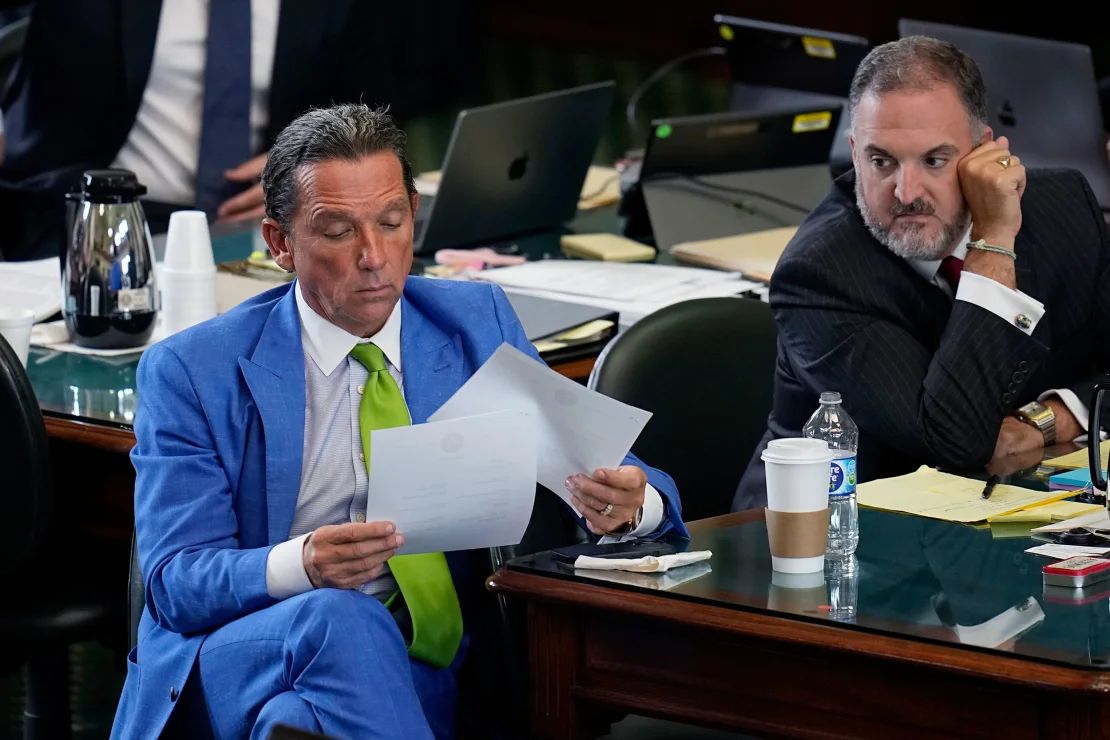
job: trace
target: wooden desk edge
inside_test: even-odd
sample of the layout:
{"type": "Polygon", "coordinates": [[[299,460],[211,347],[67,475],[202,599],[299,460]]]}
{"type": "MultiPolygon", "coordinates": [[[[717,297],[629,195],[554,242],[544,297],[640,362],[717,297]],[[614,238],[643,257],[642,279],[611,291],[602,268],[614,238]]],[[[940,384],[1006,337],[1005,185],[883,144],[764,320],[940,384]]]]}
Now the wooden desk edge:
{"type": "Polygon", "coordinates": [[[1023,686],[1033,686],[1044,689],[1110,694],[1110,672],[1058,666],[1004,655],[987,654],[971,650],[847,629],[676,599],[665,599],[653,594],[611,588],[502,568],[489,578],[487,584],[492,591],[552,604],[643,616],[681,625],[810,646],[817,644],[824,649],[923,665],[936,669],[1023,686]]]}
{"type": "Polygon", "coordinates": [[[44,420],[47,433],[50,438],[74,443],[115,453],[128,454],[135,443],[134,430],[45,415],[44,420]]]}

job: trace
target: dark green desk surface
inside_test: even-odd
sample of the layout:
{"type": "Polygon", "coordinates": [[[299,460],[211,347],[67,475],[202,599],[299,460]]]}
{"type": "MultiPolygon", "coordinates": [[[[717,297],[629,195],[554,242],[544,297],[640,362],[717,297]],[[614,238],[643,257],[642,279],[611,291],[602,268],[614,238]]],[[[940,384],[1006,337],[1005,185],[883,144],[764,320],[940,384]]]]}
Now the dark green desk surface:
{"type": "Polygon", "coordinates": [[[989,529],[861,508],[861,531],[856,578],[856,618],[844,622],[829,618],[830,590],[853,588],[844,578],[829,574],[813,580],[772,572],[765,525],[760,512],[744,521],[703,528],[694,535],[689,549],[713,551],[708,567],[688,566],[701,574],[684,582],[682,568],[667,574],[631,574],[569,570],[543,555],[511,561],[508,569],[624,589],[650,591],[660,599],[685,601],[838,626],[844,630],[891,634],[916,641],[931,642],[1102,671],[1110,668],[1110,580],[1084,589],[1043,589],[1041,567],[1050,560],[1023,552],[1034,543],[1029,538],[993,539],[989,529]],[[977,626],[1018,605],[1028,605],[1030,597],[1038,604],[1025,610],[1043,609],[1044,619],[1014,639],[1006,639],[999,648],[963,644],[954,625],[977,626]]]}

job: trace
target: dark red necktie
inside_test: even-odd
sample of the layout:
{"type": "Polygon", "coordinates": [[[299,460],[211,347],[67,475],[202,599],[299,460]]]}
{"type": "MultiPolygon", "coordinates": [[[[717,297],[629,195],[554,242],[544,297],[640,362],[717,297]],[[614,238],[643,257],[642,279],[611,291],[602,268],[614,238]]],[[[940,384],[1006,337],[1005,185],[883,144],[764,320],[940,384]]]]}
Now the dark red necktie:
{"type": "Polygon", "coordinates": [[[952,256],[948,256],[943,259],[939,268],[939,273],[945,280],[951,288],[953,295],[956,293],[964,264],[962,259],[952,256]]]}

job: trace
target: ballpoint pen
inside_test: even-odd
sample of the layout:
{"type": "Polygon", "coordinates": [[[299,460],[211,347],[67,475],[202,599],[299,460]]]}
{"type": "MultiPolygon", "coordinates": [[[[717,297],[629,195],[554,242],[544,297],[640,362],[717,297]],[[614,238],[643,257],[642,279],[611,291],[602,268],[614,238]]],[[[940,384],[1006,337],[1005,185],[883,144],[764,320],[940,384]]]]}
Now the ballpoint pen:
{"type": "Polygon", "coordinates": [[[999,481],[999,475],[991,475],[986,482],[982,492],[982,499],[985,500],[989,499],[992,493],[994,488],[999,481]]]}

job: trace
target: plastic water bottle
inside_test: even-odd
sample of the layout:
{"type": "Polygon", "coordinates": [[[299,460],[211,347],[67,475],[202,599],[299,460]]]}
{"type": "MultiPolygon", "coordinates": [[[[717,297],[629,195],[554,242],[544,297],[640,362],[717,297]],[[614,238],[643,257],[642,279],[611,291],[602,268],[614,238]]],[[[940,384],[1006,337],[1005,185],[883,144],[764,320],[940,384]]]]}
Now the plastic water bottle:
{"type": "Polygon", "coordinates": [[[853,554],[857,548],[859,534],[856,495],[856,459],[858,440],[858,428],[842,407],[840,393],[827,391],[820,394],[820,406],[803,427],[802,436],[824,440],[835,454],[830,466],[829,502],[830,516],[826,556],[833,558],[842,558],[853,554]]]}
{"type": "Polygon", "coordinates": [[[839,621],[854,622],[856,618],[858,595],[858,582],[859,568],[857,559],[853,554],[842,558],[826,558],[824,574],[828,592],[829,618],[839,621]]]}

